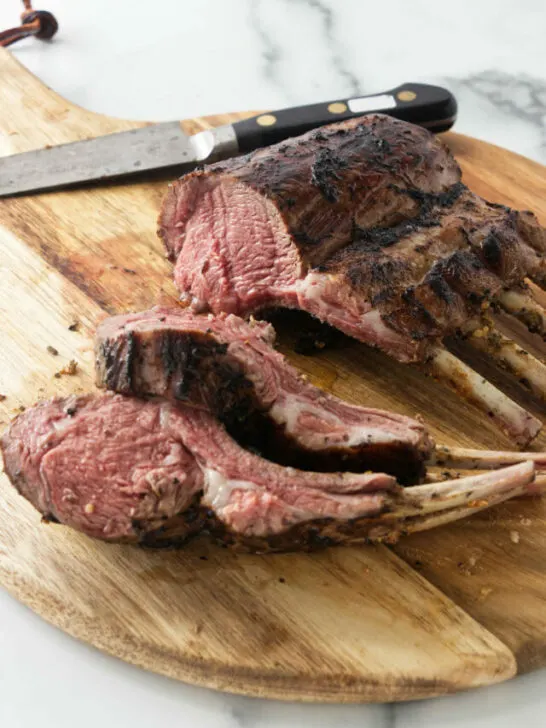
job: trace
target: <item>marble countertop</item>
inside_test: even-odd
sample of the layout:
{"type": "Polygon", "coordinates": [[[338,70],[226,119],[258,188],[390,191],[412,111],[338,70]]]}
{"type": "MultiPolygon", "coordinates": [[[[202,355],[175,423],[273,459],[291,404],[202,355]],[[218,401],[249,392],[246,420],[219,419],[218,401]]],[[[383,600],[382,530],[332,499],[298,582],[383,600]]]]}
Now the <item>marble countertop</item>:
{"type": "MultiPolygon", "coordinates": [[[[29,39],[11,48],[19,60],[61,95],[91,110],[126,118],[166,120],[244,109],[270,109],[333,98],[379,92],[408,81],[424,81],[447,86],[456,94],[461,109],[455,130],[487,140],[546,163],[546,45],[543,40],[546,17],[543,0],[460,0],[449,5],[427,0],[384,0],[378,4],[357,0],[201,0],[193,3],[176,0],[96,0],[84,3],[71,0],[41,0],[37,5],[55,13],[62,29],[52,44],[29,39]]],[[[540,671],[499,686],[441,699],[388,706],[323,706],[288,704],[230,696],[189,686],[138,670],[73,640],[47,624],[0,591],[0,725],[12,728],[50,727],[148,728],[152,725],[191,726],[199,724],[200,728],[289,728],[312,727],[405,728],[506,728],[517,722],[532,728],[544,725],[546,710],[546,671],[540,671]]],[[[1,0],[0,29],[16,24],[20,3],[16,0],[1,0]]]]}

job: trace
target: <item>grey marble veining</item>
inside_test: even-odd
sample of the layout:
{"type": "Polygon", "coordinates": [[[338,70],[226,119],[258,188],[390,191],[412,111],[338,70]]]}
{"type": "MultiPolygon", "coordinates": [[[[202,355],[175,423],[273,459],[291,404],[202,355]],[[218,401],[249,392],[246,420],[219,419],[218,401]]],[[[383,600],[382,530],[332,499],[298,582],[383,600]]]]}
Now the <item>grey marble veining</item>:
{"type": "Polygon", "coordinates": [[[310,102],[317,99],[316,89],[328,83],[332,87],[331,97],[358,96],[364,93],[362,77],[351,66],[336,20],[336,12],[332,4],[323,0],[249,0],[249,30],[255,34],[262,48],[261,56],[263,63],[261,68],[256,69],[272,89],[285,99],[284,104],[310,102]],[[303,81],[307,87],[302,95],[303,81]]]}
{"type": "MultiPolygon", "coordinates": [[[[458,97],[463,107],[463,114],[470,116],[466,109],[477,104],[486,111],[490,118],[520,120],[531,131],[532,151],[527,154],[546,164],[546,75],[541,78],[524,73],[516,74],[488,69],[462,78],[450,77],[444,81],[458,97]]],[[[526,153],[528,140],[515,138],[508,143],[516,151],[523,149],[522,153],[526,153]]],[[[483,132],[475,134],[483,138],[487,138],[485,125],[483,132]]]]}
{"type": "Polygon", "coordinates": [[[340,80],[340,91],[344,91],[348,95],[363,95],[363,83],[360,75],[350,68],[344,55],[344,45],[337,28],[335,10],[335,4],[325,2],[321,0],[289,0],[290,3],[297,3],[308,8],[319,20],[319,26],[322,30],[321,46],[326,50],[329,62],[340,80]]]}
{"type": "MultiPolygon", "coordinates": [[[[455,6],[423,0],[385,0],[377,4],[358,0],[201,0],[196,4],[165,0],[160,3],[96,0],[92,3],[72,3],[67,0],[48,0],[48,7],[58,15],[62,30],[54,44],[39,44],[29,39],[13,49],[17,56],[59,93],[84,106],[104,113],[132,118],[171,119],[241,109],[269,109],[386,90],[409,80],[445,84],[456,92],[461,106],[456,130],[489,140],[544,162],[544,79],[546,75],[544,0],[522,0],[515,9],[513,0],[458,0],[455,6]]],[[[0,25],[5,28],[14,21],[14,0],[0,3],[0,25]]]]}
{"type": "MultiPolygon", "coordinates": [[[[267,109],[379,92],[409,81],[447,85],[458,97],[460,110],[456,130],[497,144],[546,163],[546,7],[543,0],[459,0],[452,4],[423,0],[387,0],[371,3],[360,0],[173,0],[92,0],[42,0],[40,5],[56,14],[62,29],[54,43],[44,45],[30,39],[13,48],[15,55],[59,94],[91,110],[126,118],[169,120],[233,110],[267,109]]],[[[154,726],[217,728],[510,728],[521,723],[527,728],[546,726],[546,670],[501,685],[441,699],[394,705],[312,705],[255,700],[187,686],[137,669],[99,653],[50,627],[5,594],[0,592],[0,726],[72,728],[147,728],[154,726]]],[[[18,22],[19,0],[1,0],[0,29],[18,22]]]]}

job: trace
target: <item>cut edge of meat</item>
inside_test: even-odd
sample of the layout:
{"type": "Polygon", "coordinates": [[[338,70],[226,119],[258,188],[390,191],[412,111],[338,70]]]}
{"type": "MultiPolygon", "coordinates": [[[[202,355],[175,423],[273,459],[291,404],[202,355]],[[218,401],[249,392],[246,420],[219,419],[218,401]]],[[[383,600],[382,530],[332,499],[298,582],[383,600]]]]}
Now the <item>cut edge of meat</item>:
{"type": "Polygon", "coordinates": [[[193,456],[173,434],[165,431],[159,439],[154,431],[160,424],[160,412],[147,402],[108,393],[99,397],[88,395],[58,397],[27,409],[12,421],[0,440],[5,472],[16,489],[49,521],[62,523],[89,535],[116,542],[133,542],[160,541],[162,532],[169,532],[171,540],[184,540],[199,530],[201,516],[197,517],[194,499],[203,486],[203,475],[193,456]],[[183,520],[179,516],[183,511],[187,514],[183,520]],[[130,428],[131,438],[125,435],[130,428]]]}
{"type": "Polygon", "coordinates": [[[270,200],[264,200],[255,190],[237,180],[216,177],[204,178],[193,172],[194,178],[177,181],[169,191],[159,219],[159,233],[165,244],[169,258],[175,263],[174,278],[184,304],[190,304],[195,312],[229,313],[248,316],[270,307],[303,310],[319,320],[338,328],[348,335],[366,341],[369,345],[385,348],[402,361],[414,361],[422,356],[424,341],[409,340],[385,323],[378,309],[357,295],[353,287],[339,278],[307,267],[290,237],[285,222],[270,200]],[[215,221],[212,201],[211,189],[222,189],[221,200],[224,205],[230,205],[231,217],[237,208],[236,200],[244,194],[260,210],[253,215],[246,211],[232,229],[243,231],[229,240],[225,228],[229,221],[227,215],[221,213],[215,221]],[[176,197],[180,185],[194,187],[189,195],[193,202],[191,208],[198,219],[195,226],[183,231],[174,221],[185,207],[186,195],[176,197]],[[266,231],[262,238],[258,233],[259,229],[266,231]],[[197,187],[205,188],[199,195],[197,187]],[[254,240],[261,240],[258,247],[254,240]]]}
{"type": "Polygon", "coordinates": [[[294,285],[303,276],[303,264],[291,240],[285,223],[273,203],[236,178],[202,177],[197,173],[191,173],[171,186],[159,217],[159,234],[165,244],[169,258],[175,263],[175,280],[181,291],[191,290],[190,298],[195,311],[215,310],[206,303],[214,296],[221,296],[224,303],[222,310],[228,313],[237,313],[241,310],[252,311],[266,307],[280,296],[286,298],[287,304],[294,295],[294,285]],[[175,221],[182,215],[188,215],[190,210],[197,224],[179,227],[175,221]],[[178,195],[180,185],[184,185],[185,195],[178,195]],[[185,275],[191,269],[191,282],[185,275]],[[244,278],[244,288],[237,285],[244,278]],[[253,243],[260,240],[259,249],[253,243]],[[249,260],[248,250],[254,253],[249,260]]]}

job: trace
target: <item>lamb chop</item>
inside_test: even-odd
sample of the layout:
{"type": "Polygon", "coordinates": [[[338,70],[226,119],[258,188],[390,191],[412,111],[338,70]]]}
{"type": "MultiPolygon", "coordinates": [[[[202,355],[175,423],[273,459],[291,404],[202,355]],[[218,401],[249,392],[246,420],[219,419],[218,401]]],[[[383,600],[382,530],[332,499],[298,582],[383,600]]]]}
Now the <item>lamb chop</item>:
{"type": "Polygon", "coordinates": [[[5,471],[14,485],[47,520],[59,522],[99,539],[155,546],[179,545],[200,531],[208,531],[224,543],[235,544],[257,552],[320,548],[331,544],[397,540],[401,534],[422,530],[459,518],[514,496],[542,492],[546,484],[535,480],[534,465],[528,462],[450,482],[402,488],[390,474],[316,473],[277,465],[241,448],[207,410],[158,398],[147,400],[108,393],[98,396],[72,396],[41,403],[17,416],[1,440],[5,471]]]}
{"type": "Polygon", "coordinates": [[[98,328],[95,342],[97,385],[124,394],[141,396],[158,395],[198,406],[212,412],[241,443],[282,464],[320,471],[353,470],[357,472],[368,470],[384,471],[395,476],[404,484],[419,482],[425,473],[424,462],[432,456],[433,444],[421,422],[393,413],[348,404],[310,384],[273,347],[275,332],[271,325],[254,320],[249,323],[234,315],[204,316],[195,314],[188,309],[156,307],[148,311],[109,317],[98,328]]]}
{"type": "Polygon", "coordinates": [[[527,461],[533,462],[538,470],[546,470],[546,453],[497,452],[435,446],[421,421],[381,410],[349,404],[313,386],[274,349],[275,331],[270,324],[252,319],[248,322],[232,314],[196,315],[188,308],[155,307],[151,310],[106,318],[98,327],[95,343],[97,386],[128,395],[165,397],[207,410],[221,421],[240,444],[256,449],[270,460],[309,470],[353,470],[357,472],[373,470],[393,475],[405,485],[433,478],[433,473],[426,473],[425,466],[466,470],[486,470],[527,461]]]}
{"type": "Polygon", "coordinates": [[[546,233],[531,212],[513,210],[481,199],[462,184],[460,168],[446,146],[423,129],[384,115],[371,115],[325,127],[241,157],[207,166],[178,180],[167,194],[159,220],[159,233],[175,266],[175,281],[184,299],[197,311],[228,312],[245,316],[270,307],[298,308],[403,362],[418,363],[483,408],[521,448],[537,435],[542,423],[453,355],[442,343],[448,335],[460,335],[529,382],[534,392],[546,398],[546,369],[543,362],[515,347],[498,332],[488,313],[497,305],[542,336],[546,336],[546,315],[526,282],[530,279],[540,286],[546,283],[546,233]]]}

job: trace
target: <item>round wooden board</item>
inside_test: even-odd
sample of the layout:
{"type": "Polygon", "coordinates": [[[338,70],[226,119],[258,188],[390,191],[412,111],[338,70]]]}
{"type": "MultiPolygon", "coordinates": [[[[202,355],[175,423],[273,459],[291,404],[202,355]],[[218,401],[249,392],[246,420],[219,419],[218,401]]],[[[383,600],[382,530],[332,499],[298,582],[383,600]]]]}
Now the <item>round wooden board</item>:
{"type": "MultiPolygon", "coordinates": [[[[541,501],[513,502],[449,527],[404,539],[397,547],[341,548],[320,553],[265,556],[237,555],[201,540],[178,552],[154,552],[96,542],[57,526],[43,525],[31,507],[0,476],[0,584],[43,617],[78,638],[129,662],[192,683],[249,695],[312,701],[384,701],[427,697],[505,680],[514,674],[546,663],[546,505],[541,501]]],[[[93,329],[106,312],[141,309],[175,296],[170,270],[155,232],[157,211],[167,183],[153,182],[0,200],[1,333],[0,356],[0,427],[20,408],[54,393],[80,392],[91,388],[93,329]],[[78,361],[77,376],[53,376],[71,357],[78,361]],[[47,352],[48,344],[60,351],[57,357],[47,352]]],[[[281,345],[315,383],[348,400],[424,416],[438,442],[497,447],[509,444],[481,414],[433,381],[355,342],[311,359],[292,354],[287,332],[281,332],[281,345]]],[[[19,65],[7,51],[0,51],[0,155],[132,128],[140,124],[98,116],[78,108],[55,95],[19,65]]],[[[449,133],[446,138],[464,168],[465,179],[474,190],[492,200],[534,209],[546,223],[546,170],[533,162],[476,140],[449,133]]],[[[244,115],[225,115],[183,122],[189,132],[237,119],[244,115]]]]}

